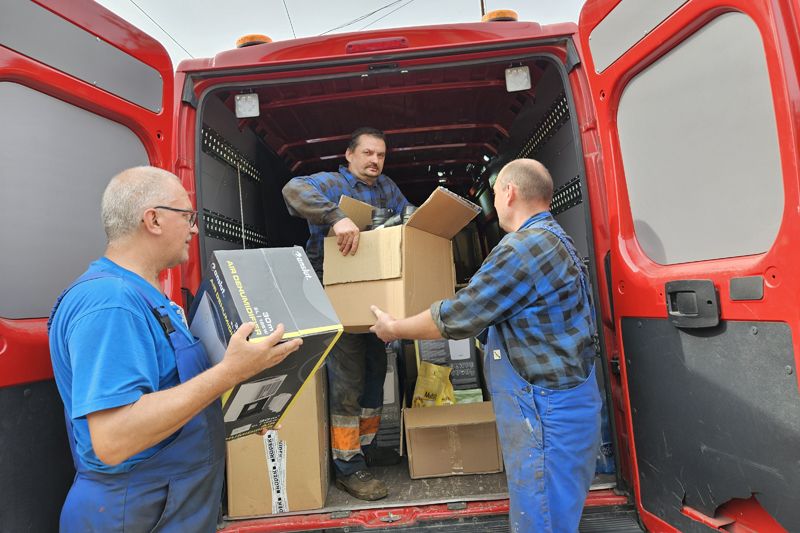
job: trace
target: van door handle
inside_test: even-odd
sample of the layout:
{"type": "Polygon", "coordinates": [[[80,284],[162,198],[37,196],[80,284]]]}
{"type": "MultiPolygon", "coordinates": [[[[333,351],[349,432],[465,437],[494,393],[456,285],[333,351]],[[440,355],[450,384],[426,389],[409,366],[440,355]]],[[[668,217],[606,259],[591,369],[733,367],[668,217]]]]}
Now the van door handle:
{"type": "Polygon", "coordinates": [[[676,280],[665,283],[665,289],[666,301],[669,321],[677,328],[706,328],[718,325],[720,316],[718,299],[715,287],[711,280],[676,280]]]}

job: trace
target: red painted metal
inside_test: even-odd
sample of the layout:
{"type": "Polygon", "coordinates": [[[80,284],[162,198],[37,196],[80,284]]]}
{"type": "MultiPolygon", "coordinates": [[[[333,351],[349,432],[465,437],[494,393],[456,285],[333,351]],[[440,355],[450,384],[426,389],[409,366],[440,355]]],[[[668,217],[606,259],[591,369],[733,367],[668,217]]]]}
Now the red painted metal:
{"type": "MultiPolygon", "coordinates": [[[[494,130],[505,138],[509,136],[508,130],[498,123],[471,123],[469,124],[439,124],[423,127],[413,127],[389,129],[383,130],[389,140],[391,145],[391,137],[397,135],[420,133],[426,133],[432,131],[440,131],[483,130],[485,129],[494,130]]],[[[349,141],[351,135],[345,134],[304,140],[300,140],[282,145],[276,152],[282,156],[290,149],[308,145],[328,143],[336,143],[340,144],[349,141]]]]}
{"type": "Polygon", "coordinates": [[[732,519],[733,523],[723,529],[729,533],[784,533],[785,529],[770,515],[764,510],[754,495],[747,499],[734,499],[724,504],[717,509],[717,514],[732,519]]]}
{"type": "MultiPolygon", "coordinates": [[[[260,533],[310,531],[326,528],[358,527],[367,529],[421,525],[435,521],[465,519],[503,515],[508,513],[508,499],[490,501],[468,502],[465,508],[456,510],[448,508],[448,504],[441,504],[355,511],[345,518],[332,518],[330,513],[313,514],[265,518],[242,521],[230,521],[220,533],[260,533]]],[[[623,505],[627,503],[626,497],[615,495],[611,489],[591,492],[586,503],[586,507],[623,505]]]]}
{"type": "Polygon", "coordinates": [[[505,80],[473,80],[469,81],[423,85],[376,88],[360,91],[350,91],[332,95],[326,94],[293,98],[265,103],[260,106],[261,110],[267,111],[284,107],[293,107],[324,102],[326,104],[339,101],[360,99],[366,97],[397,95],[409,96],[418,93],[443,92],[472,91],[490,88],[505,87],[505,80]]]}
{"type": "Polygon", "coordinates": [[[408,48],[408,40],[404,37],[387,37],[383,38],[369,39],[349,42],[345,48],[345,53],[350,54],[408,48]]]}
{"type": "MultiPolygon", "coordinates": [[[[188,72],[203,72],[217,70],[237,69],[246,66],[329,60],[343,58],[347,43],[355,40],[362,39],[367,35],[374,39],[402,36],[408,40],[409,48],[417,51],[451,49],[455,46],[462,47],[491,43],[510,42],[570,35],[575,34],[577,27],[572,22],[542,26],[533,22],[508,22],[503,24],[488,24],[480,23],[439,25],[397,29],[383,29],[366,32],[347,33],[305,38],[287,41],[277,41],[272,43],[240,49],[234,49],[217,54],[214,58],[185,60],[179,64],[178,70],[188,72]]],[[[381,53],[348,54],[347,58],[362,57],[367,58],[380,57],[381,53]]]]}
{"type": "MultiPolygon", "coordinates": [[[[798,186],[800,175],[798,151],[800,144],[800,86],[798,82],[800,3],[796,0],[690,0],[638,42],[620,58],[601,73],[596,73],[590,54],[589,36],[593,28],[618,4],[620,0],[588,0],[581,13],[579,23],[579,46],[599,123],[610,126],[599,129],[598,139],[603,151],[603,158],[596,157],[592,166],[607,177],[605,197],[598,200],[607,206],[612,252],[612,267],[615,317],[613,322],[603,322],[606,329],[619,332],[618,319],[623,316],[666,317],[663,288],[666,281],[677,279],[710,279],[719,288],[721,318],[725,320],[757,320],[786,322],[796,332],[800,326],[800,308],[796,303],[800,279],[790,274],[796,270],[798,251],[791,236],[798,232],[797,206],[800,201],[798,186]],[[699,28],[721,14],[730,11],[744,12],[755,22],[763,38],[773,95],[783,171],[785,199],[784,216],[779,233],[770,251],[759,255],[666,266],[655,264],[643,253],[635,238],[619,144],[614,126],[620,97],[629,80],[699,28]],[[728,281],[732,276],[764,275],[767,284],[764,300],[746,305],[733,305],[730,298],[728,281]]],[[[631,477],[637,501],[641,501],[632,424],[625,358],[620,348],[619,360],[622,374],[619,417],[623,418],[626,441],[630,443],[631,477]]],[[[645,525],[652,531],[671,532],[678,531],[638,504],[638,509],[645,525]]],[[[770,525],[759,516],[750,516],[756,531],[767,531],[770,525]]],[[[795,357],[800,357],[800,337],[795,333],[793,341],[795,357]]],[[[741,507],[741,514],[753,513],[751,507],[741,507]]],[[[610,316],[603,300],[604,318],[610,316]]],[[[586,124],[588,132],[594,128],[591,124],[586,124]]],[[[617,344],[621,347],[621,338],[617,335],[617,344]]]]}
{"type": "MultiPolygon", "coordinates": [[[[18,83],[120,123],[135,133],[143,143],[151,164],[169,169],[172,163],[173,77],[171,62],[163,46],[101,6],[87,0],[49,0],[36,2],[97,37],[114,45],[123,51],[158,70],[162,77],[164,85],[162,97],[163,109],[158,113],[153,113],[91,85],[0,45],[0,81],[18,83]]],[[[13,320],[0,318],[0,387],[52,379],[52,374],[46,332],[46,319],[33,317],[29,320],[13,320]]],[[[176,279],[177,269],[164,275],[165,288],[175,297],[181,282],[176,279]]]]}

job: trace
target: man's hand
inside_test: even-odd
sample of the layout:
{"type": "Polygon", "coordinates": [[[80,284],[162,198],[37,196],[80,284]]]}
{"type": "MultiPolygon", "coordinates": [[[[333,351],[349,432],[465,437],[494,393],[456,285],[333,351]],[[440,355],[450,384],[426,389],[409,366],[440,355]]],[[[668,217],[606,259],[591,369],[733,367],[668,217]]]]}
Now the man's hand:
{"type": "Polygon", "coordinates": [[[273,333],[258,343],[251,343],[246,339],[252,332],[255,326],[251,321],[244,324],[232,335],[223,359],[220,364],[225,366],[227,373],[235,380],[234,384],[239,383],[268,368],[275,366],[285,359],[288,355],[296,351],[302,345],[302,339],[295,339],[279,344],[284,332],[284,324],[279,324],[273,333]]]}
{"type": "Polygon", "coordinates": [[[334,224],[332,228],[337,238],[337,243],[342,255],[355,255],[357,251],[359,242],[359,229],[351,219],[347,218],[343,218],[334,224]]]}
{"type": "Polygon", "coordinates": [[[116,465],[163,440],[185,425],[189,420],[227,390],[267,368],[275,366],[300,347],[302,339],[294,339],[278,345],[285,330],[280,324],[271,335],[257,343],[248,343],[247,338],[256,326],[252,323],[246,323],[239,328],[231,338],[223,359],[219,364],[187,381],[176,386],[144,394],[134,403],[86,414],[93,449],[100,460],[108,465],[116,465]]]}
{"type": "Polygon", "coordinates": [[[389,342],[399,339],[393,332],[392,329],[393,324],[397,321],[391,315],[381,310],[377,306],[373,305],[370,308],[377,320],[375,324],[370,329],[370,331],[376,334],[379,338],[385,342],[389,342]]]}

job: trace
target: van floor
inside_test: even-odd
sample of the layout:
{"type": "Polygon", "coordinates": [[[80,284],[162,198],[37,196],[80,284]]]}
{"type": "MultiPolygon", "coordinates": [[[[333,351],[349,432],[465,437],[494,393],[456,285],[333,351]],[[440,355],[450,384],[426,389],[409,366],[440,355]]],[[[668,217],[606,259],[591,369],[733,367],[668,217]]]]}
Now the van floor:
{"type": "MultiPolygon", "coordinates": [[[[370,469],[376,477],[387,483],[389,490],[388,497],[379,501],[369,502],[357,499],[339,488],[332,482],[327,494],[326,507],[316,512],[352,511],[366,509],[383,508],[487,500],[498,500],[508,498],[507,486],[505,473],[468,475],[421,479],[410,479],[407,459],[404,455],[400,464],[388,467],[375,467],[370,469]]],[[[597,475],[593,481],[592,490],[608,489],[616,486],[615,475],[597,475]]]]}

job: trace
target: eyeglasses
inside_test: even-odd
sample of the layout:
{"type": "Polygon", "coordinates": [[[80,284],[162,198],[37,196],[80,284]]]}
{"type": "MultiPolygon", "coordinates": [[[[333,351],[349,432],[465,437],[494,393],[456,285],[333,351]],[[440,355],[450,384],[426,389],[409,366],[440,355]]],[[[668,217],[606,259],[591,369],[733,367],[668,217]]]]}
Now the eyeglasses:
{"type": "Polygon", "coordinates": [[[188,220],[190,227],[192,227],[196,224],[198,217],[198,212],[194,210],[188,209],[183,209],[166,206],[162,206],[154,206],[153,209],[162,209],[171,211],[175,212],[184,213],[189,215],[188,220]]]}

